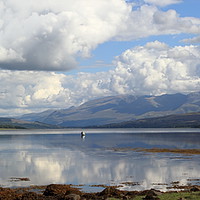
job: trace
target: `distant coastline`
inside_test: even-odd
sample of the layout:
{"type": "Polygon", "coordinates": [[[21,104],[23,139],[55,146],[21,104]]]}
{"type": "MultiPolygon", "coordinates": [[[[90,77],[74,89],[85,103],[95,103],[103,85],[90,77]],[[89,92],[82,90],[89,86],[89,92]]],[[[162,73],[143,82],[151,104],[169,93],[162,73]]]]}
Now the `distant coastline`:
{"type": "Polygon", "coordinates": [[[49,124],[43,123],[36,121],[35,122],[20,120],[12,118],[0,118],[0,130],[5,129],[51,129],[72,128],[200,128],[200,113],[198,112],[196,113],[178,114],[170,115],[159,117],[154,117],[135,120],[121,122],[101,125],[85,126],[79,127],[73,126],[75,127],[63,127],[56,125],[49,124]]]}

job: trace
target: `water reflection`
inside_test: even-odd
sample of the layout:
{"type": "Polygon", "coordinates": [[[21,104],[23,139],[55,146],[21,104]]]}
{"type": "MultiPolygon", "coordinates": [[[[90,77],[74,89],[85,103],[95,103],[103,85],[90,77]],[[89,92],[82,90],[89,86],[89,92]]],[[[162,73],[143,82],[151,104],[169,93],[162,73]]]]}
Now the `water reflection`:
{"type": "Polygon", "coordinates": [[[156,133],[148,134],[144,133],[134,134],[129,133],[125,134],[118,133],[96,134],[90,133],[83,139],[77,134],[61,134],[7,135],[0,135],[0,184],[6,186],[23,186],[33,184],[45,185],[53,183],[74,184],[107,184],[109,185],[130,182],[139,183],[139,185],[123,184],[125,189],[138,190],[153,188],[165,190],[173,181],[178,181],[184,185],[190,183],[190,179],[199,179],[200,163],[200,155],[188,156],[169,154],[156,154],[136,152],[131,150],[125,151],[114,151],[113,148],[124,147],[129,147],[133,148],[138,147],[186,148],[200,148],[200,134],[196,133],[176,133],[160,134],[156,133]],[[10,177],[26,177],[30,178],[30,182],[11,182],[10,177]]]}

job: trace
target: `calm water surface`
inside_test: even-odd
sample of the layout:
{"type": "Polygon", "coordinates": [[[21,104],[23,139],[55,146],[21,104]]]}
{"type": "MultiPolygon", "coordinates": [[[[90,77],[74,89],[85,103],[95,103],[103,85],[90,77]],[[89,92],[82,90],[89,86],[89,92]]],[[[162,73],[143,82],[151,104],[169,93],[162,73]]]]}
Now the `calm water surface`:
{"type": "Polygon", "coordinates": [[[87,186],[95,184],[118,185],[122,185],[125,190],[140,190],[153,188],[158,189],[165,190],[175,182],[179,181],[179,185],[196,184],[200,184],[200,155],[189,155],[165,153],[145,153],[134,151],[128,148],[168,148],[191,149],[200,149],[200,129],[114,129],[86,130],[86,138],[80,138],[80,130],[74,129],[68,130],[26,130],[0,131],[0,185],[5,187],[24,186],[36,184],[43,185],[54,183],[69,184],[84,184],[87,186]],[[14,176],[16,178],[26,177],[31,180],[27,182],[19,181],[12,181],[14,176]],[[125,151],[120,149],[125,147],[125,151]]]}

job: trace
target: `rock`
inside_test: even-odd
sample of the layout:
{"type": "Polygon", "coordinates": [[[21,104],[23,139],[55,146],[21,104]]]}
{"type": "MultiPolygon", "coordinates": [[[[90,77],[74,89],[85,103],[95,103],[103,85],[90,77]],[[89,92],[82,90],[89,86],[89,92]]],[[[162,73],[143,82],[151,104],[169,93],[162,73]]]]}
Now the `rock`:
{"type": "Polygon", "coordinates": [[[157,197],[149,194],[147,194],[145,198],[142,199],[144,200],[161,200],[157,197]]]}
{"type": "Polygon", "coordinates": [[[63,186],[65,185],[54,184],[50,184],[52,185],[48,185],[45,190],[43,194],[43,195],[48,196],[55,196],[61,194],[63,194],[64,195],[66,191],[66,187],[63,186]]]}
{"type": "Polygon", "coordinates": [[[200,188],[196,186],[193,186],[190,190],[191,192],[195,192],[200,191],[200,188]]]}
{"type": "Polygon", "coordinates": [[[0,188],[0,200],[11,200],[21,198],[18,196],[21,196],[14,191],[14,190],[7,188],[0,188]]]}
{"type": "Polygon", "coordinates": [[[159,191],[154,189],[150,189],[152,190],[145,190],[139,193],[142,195],[146,195],[157,196],[162,194],[163,193],[159,191]]]}
{"type": "Polygon", "coordinates": [[[157,195],[153,190],[149,190],[147,193],[148,196],[157,196],[157,195]]]}
{"type": "Polygon", "coordinates": [[[128,200],[130,198],[127,196],[123,196],[122,200],[123,199],[124,200],[128,200]]]}
{"type": "Polygon", "coordinates": [[[140,192],[136,191],[126,191],[125,196],[129,198],[129,199],[133,199],[135,196],[140,194],[140,192]]]}
{"type": "Polygon", "coordinates": [[[157,190],[153,189],[151,189],[150,192],[152,192],[153,195],[156,196],[162,195],[163,193],[157,190]]]}
{"type": "Polygon", "coordinates": [[[21,200],[38,200],[43,198],[40,198],[37,194],[32,192],[28,192],[28,193],[23,194],[21,200]]]}
{"type": "Polygon", "coordinates": [[[111,187],[108,187],[101,192],[100,191],[99,196],[112,197],[122,197],[123,196],[123,192],[119,190],[114,187],[110,186],[111,187]]]}
{"type": "Polygon", "coordinates": [[[92,199],[97,199],[97,196],[93,193],[86,193],[81,196],[81,200],[86,200],[91,199],[94,200],[92,199]]]}
{"type": "Polygon", "coordinates": [[[66,195],[63,200],[80,200],[80,195],[74,194],[68,194],[70,195],[66,195]]]}
{"type": "Polygon", "coordinates": [[[65,196],[71,194],[71,193],[81,195],[81,193],[77,188],[73,188],[69,185],[53,184],[49,185],[48,185],[45,190],[43,194],[46,196],[65,196]]]}
{"type": "Polygon", "coordinates": [[[79,189],[71,187],[70,187],[66,188],[65,196],[66,195],[73,194],[82,195],[82,193],[83,192],[79,191],[79,189]]]}

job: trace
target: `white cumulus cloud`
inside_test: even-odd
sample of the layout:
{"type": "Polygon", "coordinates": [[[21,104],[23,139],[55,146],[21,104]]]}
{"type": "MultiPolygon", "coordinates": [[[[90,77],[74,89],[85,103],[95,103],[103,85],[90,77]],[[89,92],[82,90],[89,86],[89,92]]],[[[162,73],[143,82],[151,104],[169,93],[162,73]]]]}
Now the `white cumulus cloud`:
{"type": "Polygon", "coordinates": [[[79,65],[77,61],[79,57],[87,58],[98,45],[110,40],[132,40],[149,36],[154,35],[187,33],[200,34],[200,19],[189,17],[180,17],[178,13],[174,10],[161,11],[163,10],[157,7],[182,2],[178,0],[168,0],[164,1],[152,0],[145,0],[146,3],[144,3],[138,7],[133,3],[128,2],[121,0],[103,0],[99,1],[87,0],[60,0],[59,2],[55,0],[32,1],[20,0],[0,0],[0,68],[14,70],[26,70],[61,71],[73,69],[79,65]]]}
{"type": "Polygon", "coordinates": [[[124,81],[126,79],[127,91],[125,92],[131,91],[137,94],[151,94],[158,95],[164,93],[172,93],[181,92],[198,91],[200,87],[200,62],[199,58],[200,54],[200,50],[198,46],[177,46],[172,48],[163,43],[156,41],[154,42],[148,43],[144,46],[139,46],[129,50],[125,51],[122,55],[118,57],[117,67],[116,70],[122,71],[126,70],[129,76],[122,76],[120,72],[119,75],[120,77],[124,77],[124,81]]]}
{"type": "Polygon", "coordinates": [[[105,72],[89,73],[85,73],[81,72],[75,75],[68,75],[60,73],[50,72],[16,71],[2,70],[0,73],[0,80],[5,86],[1,88],[0,94],[1,114],[11,115],[23,112],[41,111],[45,109],[58,108],[66,108],[71,106],[78,105],[92,99],[106,96],[122,94],[145,95],[159,95],[165,93],[174,93],[181,92],[183,93],[199,91],[200,85],[200,50],[199,46],[192,45],[186,46],[179,46],[171,47],[164,43],[158,41],[150,42],[143,46],[138,46],[127,50],[115,59],[116,68],[105,72]]]}
{"type": "Polygon", "coordinates": [[[183,1],[181,0],[144,0],[144,2],[152,4],[163,7],[168,5],[180,3],[183,1]]]}
{"type": "Polygon", "coordinates": [[[180,17],[178,13],[174,10],[171,10],[163,11],[157,7],[152,5],[147,5],[143,4],[145,5],[141,5],[138,9],[134,10],[129,14],[129,18],[127,20],[126,26],[122,26],[124,30],[120,32],[114,37],[118,40],[132,40],[140,38],[142,38],[154,35],[176,34],[187,33],[196,34],[200,34],[200,20],[199,18],[187,17],[180,17]]]}
{"type": "Polygon", "coordinates": [[[183,39],[182,42],[196,44],[200,44],[200,36],[195,37],[186,39],[183,39]]]}
{"type": "Polygon", "coordinates": [[[99,1],[85,0],[86,1],[78,0],[60,0],[59,2],[55,0],[50,1],[46,0],[41,1],[37,0],[33,1],[17,0],[0,0],[0,68],[9,69],[32,70],[68,70],[77,66],[76,57],[78,56],[87,57],[90,55],[90,51],[96,47],[97,45],[106,41],[115,36],[117,31],[119,31],[119,24],[124,23],[131,8],[123,1],[119,0],[103,0],[99,1]]]}

